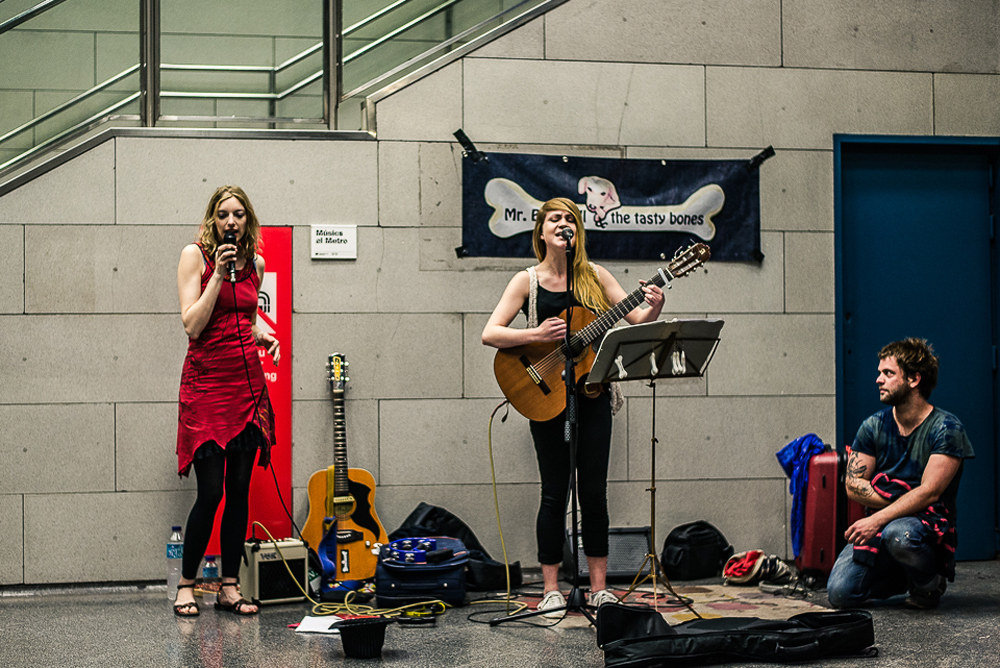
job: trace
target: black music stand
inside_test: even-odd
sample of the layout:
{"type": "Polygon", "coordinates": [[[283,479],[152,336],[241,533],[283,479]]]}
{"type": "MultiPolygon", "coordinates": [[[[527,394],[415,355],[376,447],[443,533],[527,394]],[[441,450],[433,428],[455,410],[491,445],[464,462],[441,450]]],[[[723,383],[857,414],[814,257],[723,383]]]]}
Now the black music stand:
{"type": "Polygon", "coordinates": [[[655,403],[657,378],[693,378],[702,377],[718,346],[720,332],[724,324],[723,320],[673,320],[647,323],[610,330],[604,337],[587,379],[587,383],[603,383],[615,381],[648,380],[652,393],[651,471],[650,476],[650,548],[626,595],[648,580],[653,580],[653,606],[656,607],[657,583],[662,582],[670,593],[696,616],[701,617],[691,606],[688,599],[680,597],[673,589],[656,554],[655,526],[656,520],[656,452],[655,403]],[[640,580],[648,563],[651,572],[640,580]]]}

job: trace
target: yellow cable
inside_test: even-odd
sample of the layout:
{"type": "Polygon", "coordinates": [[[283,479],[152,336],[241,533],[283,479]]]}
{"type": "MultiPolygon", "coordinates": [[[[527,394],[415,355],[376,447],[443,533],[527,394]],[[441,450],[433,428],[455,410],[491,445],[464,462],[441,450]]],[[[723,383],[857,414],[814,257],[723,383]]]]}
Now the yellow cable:
{"type": "Polygon", "coordinates": [[[255,521],[251,524],[256,527],[260,527],[267,535],[270,539],[270,541],[281,559],[293,581],[306,598],[308,600],[315,605],[316,603],[309,595],[299,582],[293,571],[291,569],[281,550],[278,546],[277,541],[264,525],[257,521],[255,521]]]}
{"type": "Polygon", "coordinates": [[[349,615],[369,615],[387,617],[396,617],[408,610],[429,607],[429,614],[442,614],[451,606],[439,600],[426,601],[388,609],[380,609],[373,606],[355,605],[350,601],[358,595],[355,591],[348,591],[343,603],[319,602],[313,600],[299,582],[277,544],[276,540],[266,527],[258,521],[254,521],[253,526],[260,527],[267,535],[293,580],[306,599],[313,604],[311,614],[318,616],[351,614],[349,615]]]}
{"type": "MultiPolygon", "coordinates": [[[[509,405],[509,401],[503,400],[491,413],[488,424],[488,451],[490,462],[493,497],[498,528],[503,554],[506,577],[506,593],[505,598],[507,615],[515,614],[526,608],[527,604],[519,603],[519,608],[512,613],[510,606],[512,600],[511,589],[510,567],[507,554],[500,516],[492,443],[492,426],[495,415],[504,405],[509,405]]],[[[502,601],[478,601],[481,603],[502,601]]],[[[507,414],[501,420],[506,421],[507,414]]]]}
{"type": "MultiPolygon", "coordinates": [[[[343,603],[321,603],[313,600],[299,583],[272,535],[261,523],[254,521],[253,525],[261,528],[267,535],[296,585],[303,594],[313,605],[312,614],[318,616],[347,614],[356,615],[374,615],[386,617],[395,617],[414,609],[431,607],[427,614],[442,614],[451,606],[439,600],[415,603],[389,609],[381,609],[370,606],[352,604],[351,600],[358,595],[353,591],[346,593],[343,603]]],[[[488,446],[495,511],[502,550],[506,576],[506,594],[503,600],[476,600],[472,604],[495,603],[506,603],[507,616],[526,610],[528,605],[519,601],[515,610],[511,612],[511,602],[516,600],[511,593],[510,567],[501,523],[492,442],[492,425],[496,413],[510,402],[504,400],[492,411],[488,425],[488,446]]],[[[506,421],[507,414],[500,420],[506,421]]]]}

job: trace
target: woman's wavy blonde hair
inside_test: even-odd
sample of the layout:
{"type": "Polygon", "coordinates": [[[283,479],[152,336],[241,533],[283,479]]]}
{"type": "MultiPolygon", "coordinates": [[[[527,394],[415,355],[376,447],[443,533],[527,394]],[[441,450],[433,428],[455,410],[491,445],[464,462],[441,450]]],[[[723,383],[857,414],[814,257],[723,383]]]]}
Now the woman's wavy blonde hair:
{"type": "Polygon", "coordinates": [[[548,212],[556,210],[566,211],[572,216],[576,224],[575,228],[576,243],[573,257],[574,295],[579,303],[591,310],[600,313],[610,309],[611,305],[604,290],[596,271],[591,264],[585,249],[586,236],[581,211],[575,203],[566,198],[553,198],[544,203],[537,212],[532,238],[532,246],[539,263],[545,259],[547,247],[541,237],[542,226],[548,212]]]}
{"type": "Polygon", "coordinates": [[[217,249],[223,240],[218,236],[215,224],[216,217],[219,205],[228,198],[233,197],[238,199],[246,211],[247,222],[245,233],[238,243],[238,254],[248,262],[253,260],[260,246],[260,224],[249,198],[240,186],[224,185],[216,189],[209,201],[199,230],[198,241],[210,258],[214,257],[217,249]]]}

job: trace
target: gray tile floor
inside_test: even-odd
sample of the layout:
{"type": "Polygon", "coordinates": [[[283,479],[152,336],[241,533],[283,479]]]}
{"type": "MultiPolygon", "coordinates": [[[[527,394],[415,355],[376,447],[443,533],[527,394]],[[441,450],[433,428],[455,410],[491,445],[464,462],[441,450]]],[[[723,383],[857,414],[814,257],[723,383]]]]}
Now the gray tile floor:
{"type": "MultiPolygon", "coordinates": [[[[470,619],[470,615],[484,622],[500,615],[474,605],[451,610],[433,627],[388,626],[381,659],[345,659],[339,638],[294,633],[287,625],[298,622],[308,611],[308,605],[266,606],[258,617],[245,618],[205,609],[196,620],[177,620],[169,609],[163,585],[74,589],[0,589],[0,666],[11,668],[43,666],[62,667],[281,667],[359,665],[414,668],[459,666],[510,668],[564,666],[603,666],[603,654],[596,644],[593,628],[554,629],[515,623],[493,627],[470,619]]],[[[957,577],[936,611],[915,612],[891,604],[872,607],[879,653],[878,658],[826,660],[818,664],[826,667],[907,668],[922,666],[993,668],[1000,663],[1000,561],[959,563],[957,577]]],[[[756,664],[734,664],[749,668],[756,664]]]]}

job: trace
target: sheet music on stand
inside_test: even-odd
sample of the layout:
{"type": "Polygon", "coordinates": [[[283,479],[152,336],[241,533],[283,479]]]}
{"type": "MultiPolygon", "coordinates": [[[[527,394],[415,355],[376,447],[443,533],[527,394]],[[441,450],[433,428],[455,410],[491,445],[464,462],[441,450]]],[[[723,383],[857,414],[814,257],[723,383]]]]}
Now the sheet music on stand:
{"type": "Polygon", "coordinates": [[[719,335],[725,321],[716,319],[696,320],[683,320],[676,319],[669,321],[658,321],[614,329],[608,332],[602,341],[587,379],[587,383],[598,383],[663,378],[686,378],[702,376],[714,354],[719,342],[719,335]]]}

